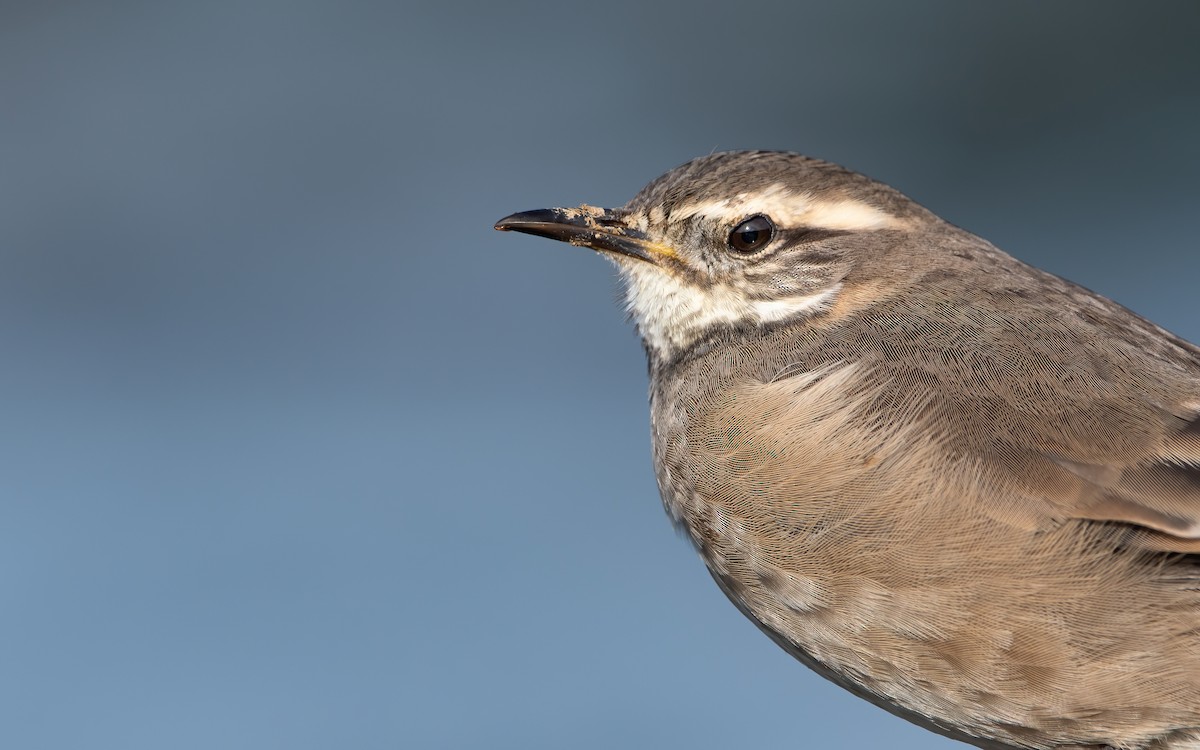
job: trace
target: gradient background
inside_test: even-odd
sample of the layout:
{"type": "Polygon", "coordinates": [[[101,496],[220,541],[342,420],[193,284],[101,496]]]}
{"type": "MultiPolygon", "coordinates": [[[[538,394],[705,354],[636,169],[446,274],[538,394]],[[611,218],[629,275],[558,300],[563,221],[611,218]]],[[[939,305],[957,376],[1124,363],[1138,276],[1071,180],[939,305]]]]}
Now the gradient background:
{"type": "Polygon", "coordinates": [[[0,449],[0,743],[4,748],[892,748],[958,747],[851,697],[786,657],[728,604],[662,514],[650,467],[643,353],[615,305],[611,267],[585,251],[490,229],[506,213],[564,203],[620,204],[661,171],[717,148],[787,148],[841,162],[884,180],[1017,255],[1110,295],[1187,337],[1199,340],[1196,172],[1200,169],[1200,5],[1008,2],[649,4],[218,2],[6,3],[0,14],[0,382],[6,395],[0,449]]]}

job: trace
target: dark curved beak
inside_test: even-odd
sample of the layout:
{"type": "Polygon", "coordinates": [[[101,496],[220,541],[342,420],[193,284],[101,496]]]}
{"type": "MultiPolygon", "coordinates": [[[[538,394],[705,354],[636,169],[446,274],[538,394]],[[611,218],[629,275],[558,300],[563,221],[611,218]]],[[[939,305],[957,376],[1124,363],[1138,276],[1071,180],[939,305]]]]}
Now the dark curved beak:
{"type": "Polygon", "coordinates": [[[512,214],[498,221],[493,228],[502,231],[515,231],[553,239],[654,263],[676,255],[670,248],[651,241],[641,232],[625,224],[623,212],[589,206],[574,208],[560,208],[542,209],[512,214]]]}

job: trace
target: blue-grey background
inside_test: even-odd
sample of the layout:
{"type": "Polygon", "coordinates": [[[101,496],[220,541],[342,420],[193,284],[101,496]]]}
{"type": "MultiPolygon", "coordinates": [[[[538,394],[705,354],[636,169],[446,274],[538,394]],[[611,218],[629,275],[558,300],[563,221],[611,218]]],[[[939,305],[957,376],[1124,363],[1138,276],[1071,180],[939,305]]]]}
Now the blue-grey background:
{"type": "Polygon", "coordinates": [[[949,748],[957,746],[861,702],[790,661],[727,603],[661,513],[649,461],[643,354],[616,306],[610,266],[583,250],[490,229],[509,212],[565,203],[620,204],[660,171],[718,148],[785,148],[836,160],[896,185],[936,211],[1020,256],[1108,294],[1188,337],[1199,338],[1196,174],[1200,165],[1200,7],[1192,3],[735,3],[133,2],[7,2],[0,10],[0,380],[0,748],[949,748]]]}

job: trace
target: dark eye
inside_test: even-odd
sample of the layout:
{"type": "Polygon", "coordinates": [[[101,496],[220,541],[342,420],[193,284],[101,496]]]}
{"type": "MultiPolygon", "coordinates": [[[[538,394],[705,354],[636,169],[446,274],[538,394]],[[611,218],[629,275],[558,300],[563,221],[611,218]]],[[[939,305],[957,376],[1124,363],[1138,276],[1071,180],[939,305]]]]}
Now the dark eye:
{"type": "Polygon", "coordinates": [[[774,226],[768,217],[758,215],[745,220],[736,227],[730,234],[728,240],[729,247],[735,252],[743,254],[751,254],[765,247],[770,241],[774,233],[774,226]]]}

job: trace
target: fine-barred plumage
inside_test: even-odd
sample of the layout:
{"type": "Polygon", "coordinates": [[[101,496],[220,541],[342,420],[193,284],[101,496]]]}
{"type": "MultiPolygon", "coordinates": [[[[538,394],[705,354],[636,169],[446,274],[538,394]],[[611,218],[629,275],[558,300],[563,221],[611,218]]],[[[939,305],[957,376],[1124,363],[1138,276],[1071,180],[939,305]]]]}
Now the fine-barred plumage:
{"type": "Polygon", "coordinates": [[[1200,749],[1200,349],[1099,295],[1016,260],[979,238],[946,222],[891,188],[833,164],[785,152],[730,152],[696,159],[656,179],[621,209],[548,209],[509,216],[496,226],[597,248],[617,263],[650,362],[653,447],[659,489],[668,512],[693,540],[721,589],[778,644],[823,675],[909,720],[982,747],[1200,749]]]}

